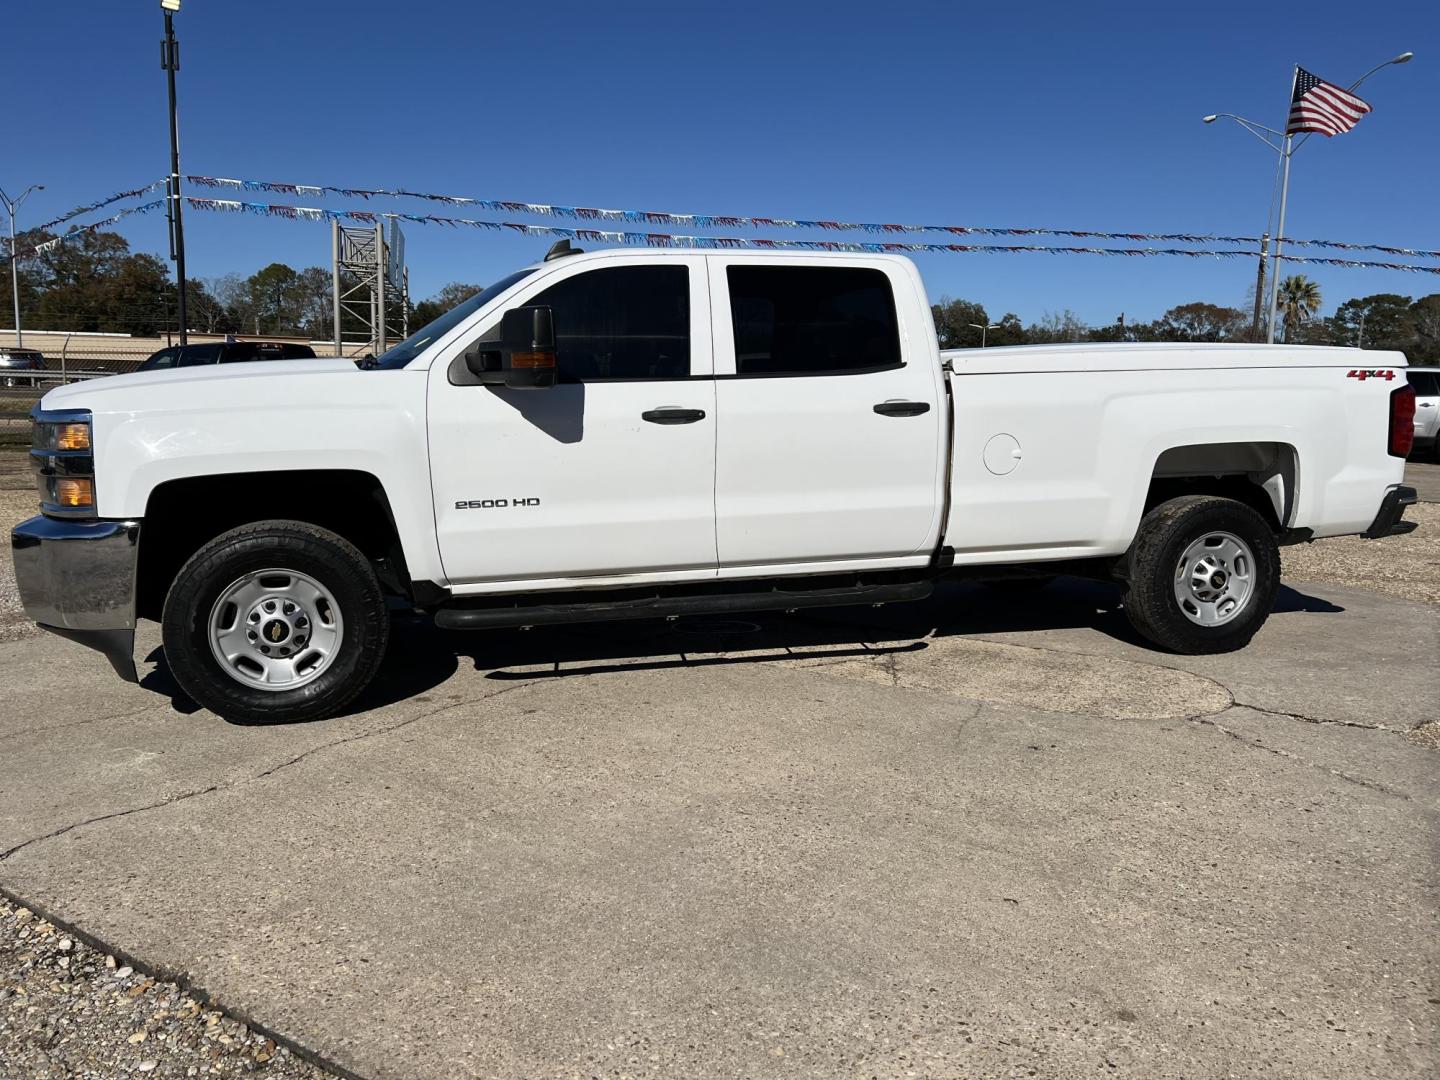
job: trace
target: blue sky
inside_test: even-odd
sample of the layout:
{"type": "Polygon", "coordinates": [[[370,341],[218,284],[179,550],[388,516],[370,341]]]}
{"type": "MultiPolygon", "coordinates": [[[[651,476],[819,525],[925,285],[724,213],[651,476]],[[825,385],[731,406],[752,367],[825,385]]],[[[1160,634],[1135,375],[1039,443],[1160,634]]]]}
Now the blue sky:
{"type": "MultiPolygon", "coordinates": [[[[1293,3],[1012,3],[1002,5],[748,2],[495,4],[353,0],[185,0],[180,15],[182,172],[344,186],[390,187],[535,202],[759,216],[1258,235],[1269,208],[1276,157],[1234,124],[1203,126],[1201,115],[1226,110],[1282,126],[1293,62],[1343,85],[1403,49],[1417,59],[1378,73],[1362,89],[1376,111],[1346,136],[1313,139],[1294,159],[1288,233],[1299,236],[1440,249],[1440,6],[1432,2],[1307,3],[1300,18],[1293,3]]],[[[72,0],[9,5],[10,68],[0,186],[48,185],[22,211],[21,227],[164,174],[168,156],[159,0],[72,0]]],[[[928,255],[917,258],[931,292],[980,300],[994,317],[1012,310],[1028,321],[1068,307],[1090,323],[1154,317],[1171,305],[1198,299],[1241,306],[1254,275],[1253,260],[1112,259],[1050,255],[928,255]]],[[[194,212],[186,220],[191,275],[247,274],[270,262],[329,265],[327,225],[194,212]]],[[[542,254],[548,240],[414,226],[407,229],[413,295],[419,300],[453,279],[484,283],[542,254]]],[[[1354,294],[1440,292],[1440,276],[1313,267],[1328,309],[1354,294]]],[[[164,253],[160,216],[131,218],[119,227],[137,249],[164,253]]],[[[368,209],[444,213],[443,207],[375,201],[368,209]]],[[[355,200],[299,201],[345,209],[355,200]]]]}

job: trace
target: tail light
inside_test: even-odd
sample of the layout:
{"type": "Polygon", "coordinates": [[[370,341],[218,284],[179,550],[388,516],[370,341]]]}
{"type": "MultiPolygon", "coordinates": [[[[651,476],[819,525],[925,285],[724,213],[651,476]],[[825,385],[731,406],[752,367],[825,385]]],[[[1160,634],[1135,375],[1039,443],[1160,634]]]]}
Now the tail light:
{"type": "Polygon", "coordinates": [[[1414,437],[1414,419],[1416,412],[1416,394],[1413,386],[1407,385],[1396,388],[1390,393],[1388,445],[1388,453],[1392,456],[1403,458],[1409,455],[1413,447],[1414,437]]]}

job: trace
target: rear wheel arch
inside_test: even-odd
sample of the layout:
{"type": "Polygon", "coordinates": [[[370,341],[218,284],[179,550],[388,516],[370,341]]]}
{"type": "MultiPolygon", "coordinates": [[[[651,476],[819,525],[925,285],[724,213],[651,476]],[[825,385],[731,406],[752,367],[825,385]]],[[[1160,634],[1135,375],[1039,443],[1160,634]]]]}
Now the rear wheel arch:
{"type": "Polygon", "coordinates": [[[1141,517],[1164,502],[1188,495],[1211,495],[1240,501],[1260,513],[1277,533],[1282,533],[1294,523],[1300,478],[1299,453],[1293,445],[1277,441],[1245,441],[1184,444],[1168,448],[1159,454],[1152,467],[1141,517]]]}
{"type": "Polygon", "coordinates": [[[324,470],[230,473],[181,478],[157,485],[148,496],[141,530],[136,591],[137,614],[158,620],[171,582],[188,559],[210,541],[233,528],[260,520],[286,519],[311,524],[342,536],[369,560],[386,591],[409,598],[411,582],[393,510],[380,478],[363,470],[324,470]]]}

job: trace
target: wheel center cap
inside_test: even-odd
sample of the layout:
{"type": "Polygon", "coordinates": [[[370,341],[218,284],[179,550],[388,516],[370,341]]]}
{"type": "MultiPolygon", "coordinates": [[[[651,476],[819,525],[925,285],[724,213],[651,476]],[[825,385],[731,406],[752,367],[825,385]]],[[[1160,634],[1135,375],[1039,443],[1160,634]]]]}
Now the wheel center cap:
{"type": "Polygon", "coordinates": [[[290,634],[290,629],[287,623],[280,619],[271,619],[263,625],[261,635],[266,642],[273,644],[278,644],[286,640],[290,634]]]}
{"type": "Polygon", "coordinates": [[[1227,579],[1226,573],[1217,571],[1211,575],[1210,582],[1213,588],[1218,588],[1223,587],[1227,579]]]}

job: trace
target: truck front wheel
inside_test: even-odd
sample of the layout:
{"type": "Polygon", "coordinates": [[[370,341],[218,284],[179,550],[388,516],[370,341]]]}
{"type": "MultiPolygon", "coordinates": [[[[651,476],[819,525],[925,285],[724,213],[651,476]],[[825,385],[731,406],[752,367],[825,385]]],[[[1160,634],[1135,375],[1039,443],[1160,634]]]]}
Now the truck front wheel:
{"type": "Polygon", "coordinates": [[[1267,521],[1251,507],[1232,499],[1198,495],[1175,498],[1152,508],[1142,520],[1128,556],[1128,580],[1123,603],[1128,619],[1139,633],[1161,647],[1184,655],[1228,652],[1243,647],[1263,625],[1275,603],[1280,581],[1280,558],[1275,536],[1267,521]]]}
{"type": "Polygon", "coordinates": [[[371,681],[383,657],[390,624],[384,596],[368,560],[352,544],[334,533],[303,522],[273,520],[247,524],[220,535],[202,547],[184,564],[170,587],[163,610],[163,640],[168,664],[178,685],[198,703],[226,719],[246,723],[287,722],[319,719],[343,709],[371,681]]]}

